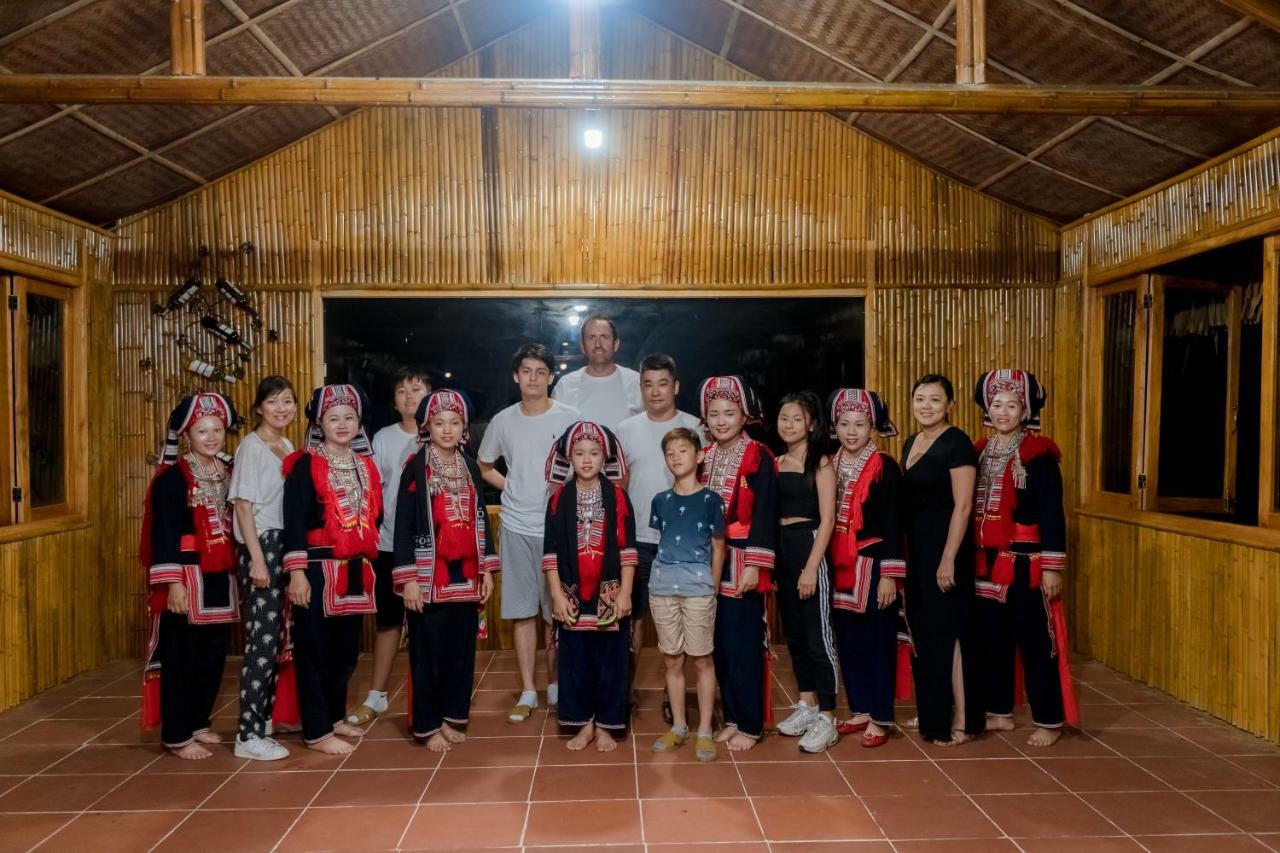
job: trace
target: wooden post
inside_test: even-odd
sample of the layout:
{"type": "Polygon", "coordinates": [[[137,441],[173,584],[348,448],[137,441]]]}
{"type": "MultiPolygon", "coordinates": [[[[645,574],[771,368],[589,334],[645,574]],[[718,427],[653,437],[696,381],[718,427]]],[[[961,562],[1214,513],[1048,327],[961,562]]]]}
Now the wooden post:
{"type": "Polygon", "coordinates": [[[203,7],[204,0],[172,0],[170,19],[171,35],[171,74],[178,76],[203,76],[205,72],[205,41],[203,7]]]}
{"type": "Polygon", "coordinates": [[[598,79],[602,77],[600,63],[600,15],[599,0],[570,0],[569,24],[570,54],[569,77],[575,79],[598,79]]]}
{"type": "Polygon", "coordinates": [[[956,33],[956,83],[985,83],[986,57],[985,16],[986,0],[957,0],[955,13],[956,33]]]}
{"type": "Polygon", "coordinates": [[[971,75],[971,82],[981,84],[986,83],[986,0],[971,0],[973,20],[971,26],[971,38],[972,42],[971,55],[972,68],[971,75]]]}

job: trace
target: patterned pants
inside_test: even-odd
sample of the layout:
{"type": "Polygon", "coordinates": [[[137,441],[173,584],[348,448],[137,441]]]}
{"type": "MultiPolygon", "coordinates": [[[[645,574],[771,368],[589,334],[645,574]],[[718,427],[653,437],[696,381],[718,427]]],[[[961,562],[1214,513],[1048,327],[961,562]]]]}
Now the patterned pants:
{"type": "Polygon", "coordinates": [[[272,583],[266,588],[259,588],[250,581],[250,554],[244,546],[238,546],[238,565],[245,611],[245,644],[240,686],[239,736],[243,741],[252,736],[265,737],[265,724],[271,719],[275,696],[277,673],[277,660],[284,630],[285,578],[282,569],[282,533],[278,529],[260,532],[259,541],[272,583]]]}

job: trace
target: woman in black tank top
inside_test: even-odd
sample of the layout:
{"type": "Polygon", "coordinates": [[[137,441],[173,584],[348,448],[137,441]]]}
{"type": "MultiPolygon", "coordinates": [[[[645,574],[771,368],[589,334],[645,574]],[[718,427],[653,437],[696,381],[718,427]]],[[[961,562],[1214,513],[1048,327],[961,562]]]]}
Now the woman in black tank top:
{"type": "Polygon", "coordinates": [[[782,398],[777,423],[778,435],[787,443],[787,451],[777,458],[779,489],[780,546],[775,571],[777,598],[799,694],[793,713],[777,727],[781,734],[800,738],[799,749],[809,752],[822,752],[838,740],[834,716],[838,678],[836,654],[831,625],[831,573],[825,554],[835,522],[835,473],[821,445],[826,434],[819,399],[811,392],[799,392],[782,398]]]}

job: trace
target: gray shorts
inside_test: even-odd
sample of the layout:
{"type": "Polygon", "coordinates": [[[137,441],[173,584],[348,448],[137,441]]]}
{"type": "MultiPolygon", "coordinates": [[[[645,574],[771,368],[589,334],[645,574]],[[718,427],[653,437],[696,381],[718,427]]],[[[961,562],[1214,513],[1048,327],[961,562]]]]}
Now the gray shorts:
{"type": "Polygon", "coordinates": [[[501,591],[500,614],[502,619],[526,619],[536,616],[540,606],[544,618],[548,623],[552,622],[552,603],[546,578],[541,569],[543,550],[543,536],[530,536],[503,530],[499,539],[499,556],[501,564],[501,591]]]}

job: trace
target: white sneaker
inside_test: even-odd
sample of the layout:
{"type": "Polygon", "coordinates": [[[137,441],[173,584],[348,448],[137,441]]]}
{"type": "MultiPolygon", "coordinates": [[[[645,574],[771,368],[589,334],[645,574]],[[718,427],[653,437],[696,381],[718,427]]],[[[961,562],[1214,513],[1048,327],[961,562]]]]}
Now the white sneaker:
{"type": "Polygon", "coordinates": [[[237,736],[234,751],[235,757],[263,761],[272,761],[286,758],[289,754],[288,750],[270,737],[261,738],[252,736],[246,741],[237,736]]]}
{"type": "Polygon", "coordinates": [[[795,737],[802,736],[810,728],[815,718],[819,716],[818,709],[802,701],[792,706],[793,713],[777,725],[777,731],[784,736],[795,737]]]}
{"type": "Polygon", "coordinates": [[[820,753],[837,743],[839,738],[834,719],[815,712],[815,719],[801,738],[797,747],[802,751],[810,753],[820,753]]]}

